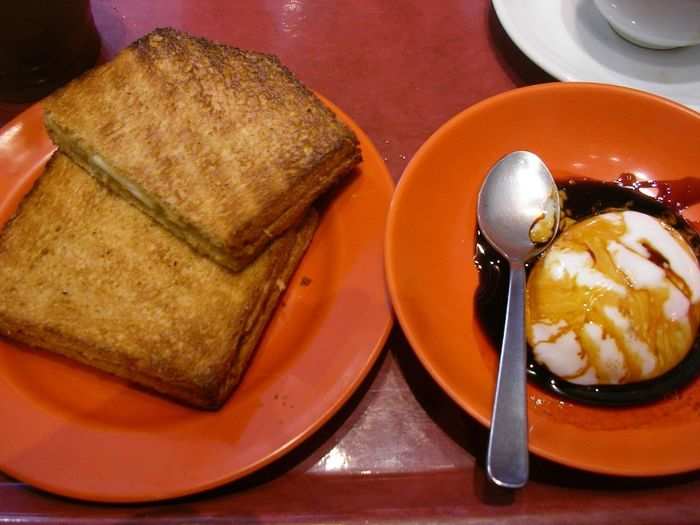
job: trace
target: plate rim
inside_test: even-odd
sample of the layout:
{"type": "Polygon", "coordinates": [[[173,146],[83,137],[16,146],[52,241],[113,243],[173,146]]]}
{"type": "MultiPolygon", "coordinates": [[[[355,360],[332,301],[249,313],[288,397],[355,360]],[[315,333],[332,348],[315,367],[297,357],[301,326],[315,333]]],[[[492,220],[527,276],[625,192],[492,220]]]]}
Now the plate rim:
{"type": "MultiPolygon", "coordinates": [[[[675,102],[696,112],[700,112],[700,103],[683,103],[666,96],[642,90],[642,88],[631,86],[627,84],[612,84],[615,78],[606,78],[599,75],[598,79],[578,79],[571,73],[567,72],[567,68],[550,60],[531,39],[523,36],[525,33],[519,29],[517,21],[510,16],[508,4],[509,0],[490,0],[499,22],[514,45],[539,67],[557,79],[564,82],[578,82],[606,84],[641,91],[675,102]]],[[[547,2],[548,7],[556,4],[547,2]]]]}
{"type": "MultiPolygon", "coordinates": [[[[602,91],[627,92],[636,97],[640,96],[670,107],[674,112],[679,110],[700,121],[700,113],[682,104],[655,94],[629,87],[593,82],[551,82],[522,87],[500,93],[485,99],[458,112],[438,127],[419,148],[404,169],[394,192],[387,220],[385,244],[385,269],[387,285],[391,299],[395,317],[414,353],[430,375],[447,395],[471,417],[487,428],[490,428],[490,418],[483,416],[469,403],[462,399],[452,387],[449,381],[435,368],[420,344],[419,339],[409,323],[400,297],[397,273],[394,262],[396,259],[394,242],[402,195],[410,191],[411,179],[418,176],[417,166],[428,156],[435,142],[439,141],[443,135],[449,134],[473,113],[479,112],[510,98],[525,96],[538,91],[561,90],[577,90],[582,87],[602,91]]],[[[531,440],[528,444],[529,451],[540,457],[565,466],[594,473],[635,478],[644,477],[654,477],[686,473],[700,469],[700,455],[693,465],[687,465],[684,469],[673,468],[635,469],[623,470],[579,461],[558,455],[540,446],[533,446],[531,440]]]]}
{"type": "MultiPolygon", "coordinates": [[[[177,499],[205,492],[241,479],[269,465],[287,454],[310,438],[330,420],[349,400],[369,374],[381,355],[393,327],[395,319],[387,287],[383,261],[385,234],[385,229],[376,236],[381,242],[379,274],[381,282],[378,287],[377,297],[382,297],[385,308],[386,319],[372,346],[368,348],[365,361],[340,395],[301,432],[254,462],[228,475],[219,476],[208,481],[177,490],[160,490],[156,487],[151,494],[142,495],[134,494],[115,496],[102,494],[99,489],[81,490],[66,489],[53,483],[16,470],[3,465],[1,471],[11,477],[40,490],[59,496],[87,502],[127,504],[158,502],[177,499]]],[[[377,172],[377,177],[387,194],[387,204],[384,210],[384,228],[385,228],[396,183],[375,144],[358,123],[334,103],[320,93],[313,91],[328,107],[357,134],[361,144],[369,150],[380,168],[377,172]]],[[[40,100],[26,108],[0,128],[0,136],[17,124],[23,125],[27,115],[34,111],[41,111],[40,100]]],[[[40,164],[43,170],[44,160],[40,164]]]]}
{"type": "Polygon", "coordinates": [[[499,21],[499,22],[512,42],[531,60],[539,67],[559,80],[567,82],[576,80],[559,68],[544,58],[527,39],[523,39],[514,22],[508,13],[507,0],[491,0],[492,5],[499,21]]]}

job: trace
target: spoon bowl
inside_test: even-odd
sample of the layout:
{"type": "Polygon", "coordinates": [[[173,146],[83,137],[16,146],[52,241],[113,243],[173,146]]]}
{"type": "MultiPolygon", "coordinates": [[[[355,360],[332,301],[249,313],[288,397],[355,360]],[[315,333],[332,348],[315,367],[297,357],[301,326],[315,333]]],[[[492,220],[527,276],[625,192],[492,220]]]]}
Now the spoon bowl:
{"type": "Polygon", "coordinates": [[[526,151],[516,151],[499,160],[488,173],[480,189],[477,206],[477,217],[481,231],[489,242],[509,262],[510,274],[505,329],[500,354],[498,375],[494,400],[486,464],[488,477],[497,485],[508,488],[519,488],[526,484],[529,473],[527,441],[526,368],[527,357],[525,337],[525,263],[546,248],[553,241],[559,226],[560,206],[558,188],[548,168],[537,155],[526,151]]]}
{"type": "Polygon", "coordinates": [[[515,260],[525,262],[538,254],[547,246],[548,242],[534,242],[531,234],[534,224],[551,219],[551,234],[547,241],[551,241],[558,227],[559,213],[559,202],[558,189],[550,172],[542,160],[535,154],[525,151],[516,151],[505,156],[494,165],[486,176],[479,193],[477,210],[480,229],[490,243],[509,261],[515,260]]]}

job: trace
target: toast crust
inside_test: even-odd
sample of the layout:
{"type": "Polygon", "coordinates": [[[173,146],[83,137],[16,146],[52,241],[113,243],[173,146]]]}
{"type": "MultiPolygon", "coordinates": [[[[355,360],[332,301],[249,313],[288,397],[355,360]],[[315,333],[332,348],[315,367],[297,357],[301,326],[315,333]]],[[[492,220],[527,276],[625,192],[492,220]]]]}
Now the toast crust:
{"type": "Polygon", "coordinates": [[[361,160],[356,136],[274,57],[217,44],[167,28],[157,30],[136,41],[109,62],[83,75],[44,100],[45,120],[50,136],[70,158],[202,253],[235,271],[243,269],[268,243],[298,221],[314,200],[361,160]]]}
{"type": "Polygon", "coordinates": [[[286,284],[291,277],[317,226],[315,211],[275,241],[246,270],[235,274],[193,251],[130,204],[103,187],[61,153],[56,153],[42,176],[0,235],[0,334],[30,345],[53,351],[128,380],[198,408],[218,409],[239,381],[286,284]]]}

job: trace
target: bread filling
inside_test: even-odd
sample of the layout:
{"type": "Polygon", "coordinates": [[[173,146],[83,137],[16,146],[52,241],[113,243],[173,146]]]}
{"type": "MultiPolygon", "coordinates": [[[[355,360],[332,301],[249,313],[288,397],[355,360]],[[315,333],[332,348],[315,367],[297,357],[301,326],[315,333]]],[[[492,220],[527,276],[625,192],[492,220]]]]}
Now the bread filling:
{"type": "MultiPolygon", "coordinates": [[[[149,196],[146,192],[135,183],[120,175],[103,158],[96,154],[86,154],[82,148],[71,140],[66,140],[65,134],[61,141],[69,146],[65,151],[74,161],[113,192],[126,199],[167,229],[174,235],[187,243],[198,252],[209,257],[216,262],[234,271],[242,269],[233,263],[231,255],[223,249],[218,247],[209,239],[202,237],[196,229],[185,223],[174,213],[149,196]]],[[[54,133],[63,135],[56,127],[52,126],[54,133]]]]}

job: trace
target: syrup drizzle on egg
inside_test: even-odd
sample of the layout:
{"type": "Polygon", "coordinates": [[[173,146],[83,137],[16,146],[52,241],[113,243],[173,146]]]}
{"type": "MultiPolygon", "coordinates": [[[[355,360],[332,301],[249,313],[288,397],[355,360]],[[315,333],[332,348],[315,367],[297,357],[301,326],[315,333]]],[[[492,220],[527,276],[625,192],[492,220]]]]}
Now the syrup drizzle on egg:
{"type": "Polygon", "coordinates": [[[693,343],[700,319],[700,268],[694,255],[679,234],[654,217],[629,210],[597,215],[575,224],[562,233],[534,268],[528,281],[528,339],[537,361],[558,376],[578,384],[614,384],[649,379],[665,373],[684,358],[693,343]],[[556,323],[561,328],[551,337],[543,341],[536,337],[533,326],[556,323]],[[651,259],[652,252],[663,262],[658,263],[651,259]],[[658,333],[674,335],[663,337],[658,333]]]}

